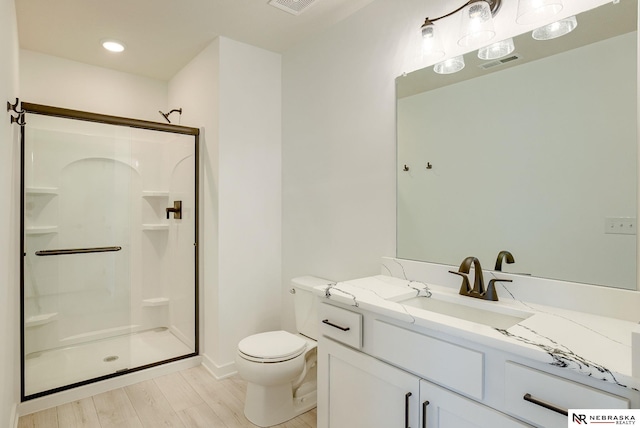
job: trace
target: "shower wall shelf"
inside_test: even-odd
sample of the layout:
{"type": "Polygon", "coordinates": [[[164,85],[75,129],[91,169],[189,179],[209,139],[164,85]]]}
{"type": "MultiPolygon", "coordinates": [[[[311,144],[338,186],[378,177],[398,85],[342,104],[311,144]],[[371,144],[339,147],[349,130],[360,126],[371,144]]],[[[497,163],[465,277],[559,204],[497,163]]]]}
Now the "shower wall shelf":
{"type": "Polygon", "coordinates": [[[26,194],[31,195],[57,195],[58,193],[58,188],[56,187],[27,187],[25,190],[26,194]]]}
{"type": "Polygon", "coordinates": [[[170,300],[169,298],[163,297],[156,297],[158,298],[154,298],[144,299],[142,302],[142,306],[148,307],[165,306],[169,304],[170,300]]]}
{"type": "Polygon", "coordinates": [[[58,231],[58,226],[36,226],[32,227],[26,227],[25,230],[25,234],[28,235],[37,235],[48,234],[57,233],[58,231]]]}
{"type": "Polygon", "coordinates": [[[46,314],[42,314],[29,317],[25,320],[25,327],[30,328],[47,324],[54,321],[58,319],[59,313],[48,313],[46,314]]]}
{"type": "Polygon", "coordinates": [[[168,198],[169,196],[169,191],[143,191],[142,193],[142,197],[145,198],[168,198]]]}
{"type": "Polygon", "coordinates": [[[150,231],[168,231],[169,229],[169,224],[143,224],[142,226],[143,230],[150,231]]]}

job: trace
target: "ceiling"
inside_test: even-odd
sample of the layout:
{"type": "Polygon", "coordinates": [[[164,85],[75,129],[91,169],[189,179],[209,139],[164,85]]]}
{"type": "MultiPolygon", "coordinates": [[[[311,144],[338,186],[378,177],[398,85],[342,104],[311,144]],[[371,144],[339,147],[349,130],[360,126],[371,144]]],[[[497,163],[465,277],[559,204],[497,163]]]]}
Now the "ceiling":
{"type": "Polygon", "coordinates": [[[309,37],[345,18],[374,0],[315,0],[297,16],[286,12],[268,4],[268,0],[21,0],[15,0],[17,14],[20,48],[103,67],[163,80],[168,80],[214,39],[222,36],[272,51],[282,53],[301,40],[309,37]],[[123,53],[115,54],[102,49],[100,41],[109,38],[117,39],[128,47],[123,53]]]}

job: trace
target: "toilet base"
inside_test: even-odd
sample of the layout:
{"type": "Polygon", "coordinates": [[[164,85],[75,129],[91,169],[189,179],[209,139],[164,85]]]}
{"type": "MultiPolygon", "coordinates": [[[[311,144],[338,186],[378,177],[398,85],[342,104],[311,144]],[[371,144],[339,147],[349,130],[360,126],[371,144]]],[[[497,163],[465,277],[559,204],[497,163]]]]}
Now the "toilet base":
{"type": "Polygon", "coordinates": [[[291,383],[280,385],[266,387],[252,383],[248,383],[244,409],[244,413],[248,420],[255,425],[262,427],[268,427],[280,424],[296,417],[316,407],[317,401],[317,392],[314,390],[302,395],[294,397],[291,383]]]}

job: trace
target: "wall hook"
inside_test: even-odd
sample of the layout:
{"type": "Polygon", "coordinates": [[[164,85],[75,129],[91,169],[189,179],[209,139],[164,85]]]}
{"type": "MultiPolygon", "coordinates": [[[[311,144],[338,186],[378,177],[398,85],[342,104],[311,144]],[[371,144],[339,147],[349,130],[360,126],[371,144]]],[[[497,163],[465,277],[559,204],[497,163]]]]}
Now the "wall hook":
{"type": "Polygon", "coordinates": [[[411,169],[405,164],[403,168],[403,171],[408,171],[411,169]]]}
{"type": "Polygon", "coordinates": [[[12,116],[10,116],[10,122],[11,124],[16,123],[20,126],[24,126],[26,123],[24,113],[25,112],[21,113],[16,117],[12,116]]]}
{"type": "Polygon", "coordinates": [[[7,111],[12,111],[18,114],[21,114],[25,112],[22,110],[18,110],[18,107],[20,103],[19,100],[19,98],[16,98],[16,100],[15,104],[11,104],[8,100],[7,103],[7,111]]]}
{"type": "Polygon", "coordinates": [[[426,169],[429,170],[433,168],[432,164],[429,162],[427,162],[426,169]]]}
{"type": "Polygon", "coordinates": [[[20,103],[19,99],[17,97],[15,104],[11,104],[8,100],[7,103],[7,111],[10,112],[10,124],[16,123],[21,126],[25,126],[24,110],[19,110],[18,107],[20,103]],[[17,116],[13,116],[13,113],[17,114],[17,116]]]}

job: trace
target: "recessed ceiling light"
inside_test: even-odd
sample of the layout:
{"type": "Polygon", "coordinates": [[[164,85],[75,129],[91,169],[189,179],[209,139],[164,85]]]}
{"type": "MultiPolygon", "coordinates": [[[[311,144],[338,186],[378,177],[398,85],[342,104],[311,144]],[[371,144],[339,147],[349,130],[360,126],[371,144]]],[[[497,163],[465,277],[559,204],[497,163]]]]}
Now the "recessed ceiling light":
{"type": "Polygon", "coordinates": [[[120,52],[124,51],[125,47],[123,44],[117,41],[113,40],[103,40],[102,42],[102,46],[107,50],[113,52],[120,52]]]}

